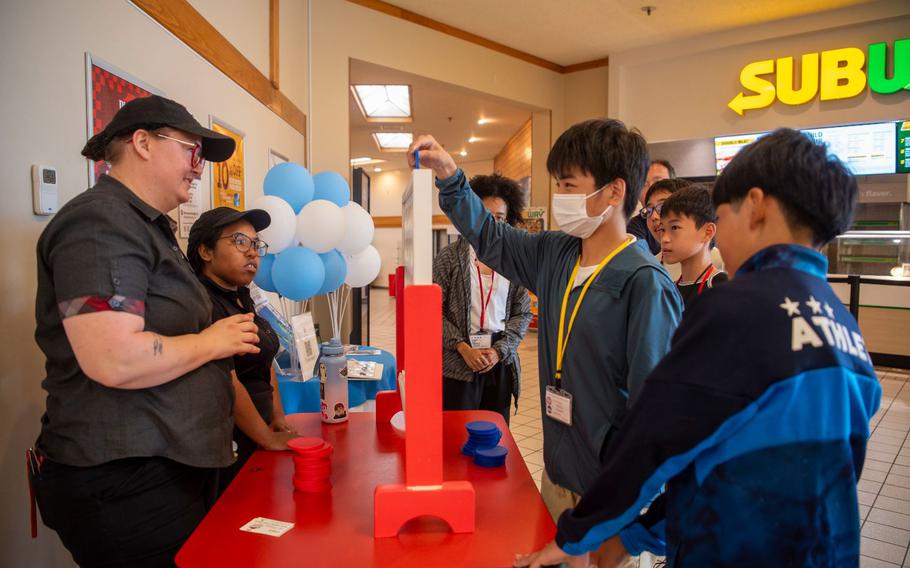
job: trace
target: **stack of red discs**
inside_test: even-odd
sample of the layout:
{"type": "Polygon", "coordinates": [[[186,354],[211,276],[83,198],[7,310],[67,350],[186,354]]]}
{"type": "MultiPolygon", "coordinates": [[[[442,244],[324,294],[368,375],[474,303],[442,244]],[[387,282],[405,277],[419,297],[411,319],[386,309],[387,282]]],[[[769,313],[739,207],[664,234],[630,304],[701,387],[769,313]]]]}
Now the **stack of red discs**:
{"type": "Polygon", "coordinates": [[[330,481],[331,469],[330,457],[333,451],[332,445],[320,438],[310,438],[305,437],[292,439],[287,446],[296,453],[293,457],[295,468],[295,474],[293,480],[294,486],[298,491],[312,493],[330,491],[332,486],[330,481]]]}

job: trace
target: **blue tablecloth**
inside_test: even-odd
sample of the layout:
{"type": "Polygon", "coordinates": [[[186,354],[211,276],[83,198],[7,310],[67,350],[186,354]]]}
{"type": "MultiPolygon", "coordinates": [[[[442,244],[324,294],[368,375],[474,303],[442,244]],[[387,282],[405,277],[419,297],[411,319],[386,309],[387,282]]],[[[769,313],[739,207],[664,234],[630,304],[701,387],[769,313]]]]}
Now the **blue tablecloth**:
{"type": "MultiPolygon", "coordinates": [[[[347,355],[355,360],[376,362],[384,365],[381,380],[349,380],[349,407],[359,406],[369,399],[375,399],[378,391],[395,389],[396,379],[396,368],[394,355],[381,349],[379,355],[347,355]]],[[[306,381],[294,381],[278,373],[277,379],[285,414],[290,414],[304,412],[320,412],[320,403],[319,380],[315,377],[306,381]]],[[[368,347],[364,349],[374,349],[368,347]]]]}

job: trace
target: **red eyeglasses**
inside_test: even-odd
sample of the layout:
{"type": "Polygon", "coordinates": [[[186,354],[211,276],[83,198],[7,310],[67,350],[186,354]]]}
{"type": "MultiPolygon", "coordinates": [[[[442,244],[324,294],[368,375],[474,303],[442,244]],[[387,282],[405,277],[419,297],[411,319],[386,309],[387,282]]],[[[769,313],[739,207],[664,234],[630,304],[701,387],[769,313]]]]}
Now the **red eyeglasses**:
{"type": "Polygon", "coordinates": [[[185,146],[192,148],[191,153],[191,167],[196,168],[205,161],[201,154],[201,144],[189,142],[165,135],[159,133],[155,133],[156,136],[177,142],[185,146]]]}

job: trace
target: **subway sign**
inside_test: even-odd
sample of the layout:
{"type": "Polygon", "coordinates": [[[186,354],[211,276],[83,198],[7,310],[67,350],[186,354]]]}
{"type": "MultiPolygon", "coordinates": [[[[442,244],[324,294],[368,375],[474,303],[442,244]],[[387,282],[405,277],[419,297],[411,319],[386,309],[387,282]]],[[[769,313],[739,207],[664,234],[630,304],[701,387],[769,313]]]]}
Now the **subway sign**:
{"type": "Polygon", "coordinates": [[[823,101],[853,98],[864,92],[867,86],[872,92],[887,95],[910,89],[910,38],[897,40],[890,49],[886,42],[870,44],[865,52],[858,47],[848,47],[801,55],[798,77],[795,68],[793,56],[752,62],[744,66],[740,74],[740,82],[743,90],[728,103],[728,107],[741,116],[748,110],[766,108],[776,101],[789,105],[799,105],[808,103],[818,97],[823,101]]]}

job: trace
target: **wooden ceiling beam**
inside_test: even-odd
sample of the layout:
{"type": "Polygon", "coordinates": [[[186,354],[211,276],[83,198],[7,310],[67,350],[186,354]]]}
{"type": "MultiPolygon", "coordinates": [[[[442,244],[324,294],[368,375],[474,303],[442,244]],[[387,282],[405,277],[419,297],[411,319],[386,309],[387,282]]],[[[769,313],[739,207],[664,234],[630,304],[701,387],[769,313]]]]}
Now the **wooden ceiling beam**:
{"type": "MultiPolygon", "coordinates": [[[[132,3],[195,51],[281,118],[301,134],[306,135],[306,115],[273,85],[272,81],[261,72],[232,44],[186,0],[132,0],[132,3]]],[[[277,55],[273,63],[277,66],[277,55]]],[[[277,1],[276,5],[275,16],[277,16],[277,1]]],[[[277,72],[274,77],[277,84],[277,72]]]]}

